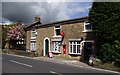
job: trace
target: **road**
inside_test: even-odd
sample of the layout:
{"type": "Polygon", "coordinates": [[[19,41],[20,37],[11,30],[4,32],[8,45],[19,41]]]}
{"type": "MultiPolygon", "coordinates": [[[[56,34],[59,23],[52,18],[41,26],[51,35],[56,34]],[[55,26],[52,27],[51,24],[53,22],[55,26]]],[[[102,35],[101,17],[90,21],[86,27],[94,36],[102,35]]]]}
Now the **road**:
{"type": "MultiPolygon", "coordinates": [[[[9,75],[9,73],[39,73],[37,74],[46,73],[57,75],[63,75],[67,73],[72,73],[73,75],[78,74],[87,74],[89,75],[91,73],[93,75],[93,74],[97,75],[95,74],[100,74],[104,75],[102,74],[109,75],[120,75],[116,73],[112,73],[107,71],[102,71],[89,68],[83,67],[78,67],[71,65],[56,63],[43,60],[40,60],[28,58],[20,57],[9,55],[7,55],[3,54],[0,60],[2,60],[2,71],[3,75],[5,75],[4,73],[8,73],[7,75],[9,75]]],[[[31,74],[33,75],[35,74],[31,74]]]]}

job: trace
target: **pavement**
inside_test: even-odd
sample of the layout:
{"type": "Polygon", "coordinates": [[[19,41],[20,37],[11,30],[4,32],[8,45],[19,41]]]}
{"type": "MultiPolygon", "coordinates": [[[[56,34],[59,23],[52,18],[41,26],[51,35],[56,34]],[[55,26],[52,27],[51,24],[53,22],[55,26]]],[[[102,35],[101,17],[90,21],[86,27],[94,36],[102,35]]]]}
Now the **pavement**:
{"type": "Polygon", "coordinates": [[[34,57],[32,58],[36,59],[40,60],[38,59],[42,60],[40,59],[47,61],[56,63],[65,64],[76,66],[83,67],[92,67],[82,62],[75,60],[67,60],[61,59],[63,60],[55,58],[43,57],[34,57]]]}

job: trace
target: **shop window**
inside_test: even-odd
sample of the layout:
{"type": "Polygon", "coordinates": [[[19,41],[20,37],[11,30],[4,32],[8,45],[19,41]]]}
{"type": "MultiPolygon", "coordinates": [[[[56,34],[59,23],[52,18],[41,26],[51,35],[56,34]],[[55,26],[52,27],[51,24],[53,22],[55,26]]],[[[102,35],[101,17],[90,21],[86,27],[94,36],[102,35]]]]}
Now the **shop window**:
{"type": "Polygon", "coordinates": [[[61,42],[59,41],[52,41],[52,52],[59,53],[61,53],[61,42]]]}

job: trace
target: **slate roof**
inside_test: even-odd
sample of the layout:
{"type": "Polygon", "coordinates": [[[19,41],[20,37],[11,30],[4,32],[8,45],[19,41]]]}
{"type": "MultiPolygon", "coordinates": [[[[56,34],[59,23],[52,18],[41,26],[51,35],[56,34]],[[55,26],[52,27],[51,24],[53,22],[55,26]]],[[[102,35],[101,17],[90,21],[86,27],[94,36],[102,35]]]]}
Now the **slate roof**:
{"type": "Polygon", "coordinates": [[[68,24],[76,23],[81,22],[88,21],[88,18],[90,17],[86,16],[84,17],[78,18],[65,20],[53,22],[51,23],[41,24],[41,22],[34,22],[34,23],[30,25],[25,27],[26,31],[27,30],[31,27],[40,28],[44,28],[48,27],[61,25],[68,24]],[[36,27],[36,25],[37,25],[37,26],[36,27]]]}

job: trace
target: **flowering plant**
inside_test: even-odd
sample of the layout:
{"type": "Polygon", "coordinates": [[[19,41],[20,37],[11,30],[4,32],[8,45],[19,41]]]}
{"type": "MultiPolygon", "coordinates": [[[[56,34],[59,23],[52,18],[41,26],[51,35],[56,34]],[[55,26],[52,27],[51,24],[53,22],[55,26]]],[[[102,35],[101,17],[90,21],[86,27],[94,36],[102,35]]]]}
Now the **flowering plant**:
{"type": "Polygon", "coordinates": [[[15,40],[19,40],[23,37],[25,32],[24,33],[24,28],[22,24],[21,23],[17,23],[15,26],[11,27],[7,34],[10,39],[15,40]]]}

